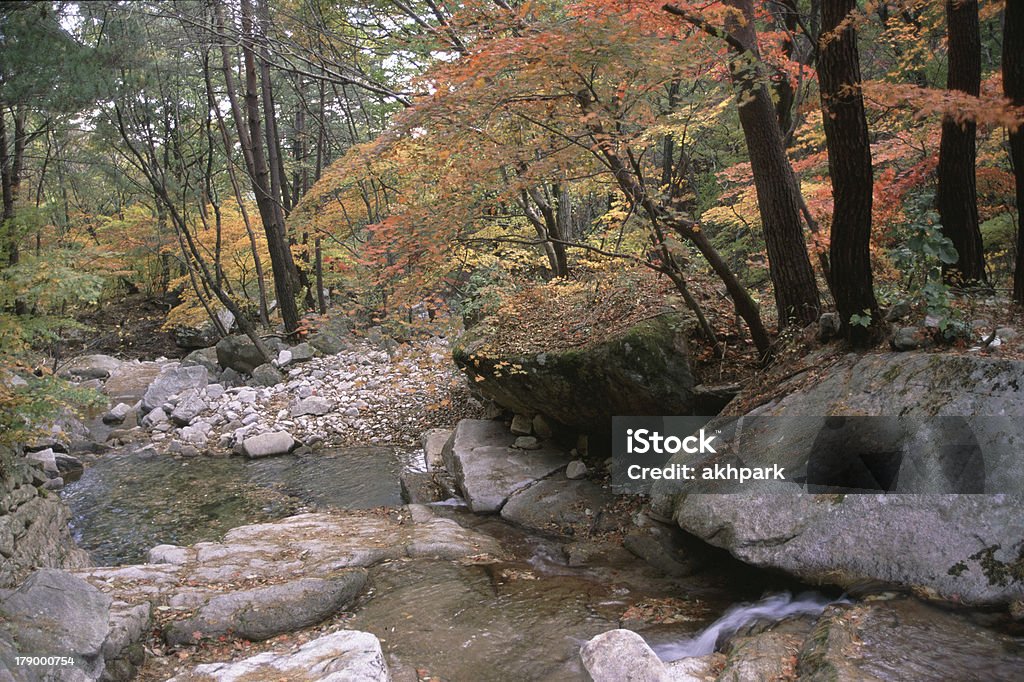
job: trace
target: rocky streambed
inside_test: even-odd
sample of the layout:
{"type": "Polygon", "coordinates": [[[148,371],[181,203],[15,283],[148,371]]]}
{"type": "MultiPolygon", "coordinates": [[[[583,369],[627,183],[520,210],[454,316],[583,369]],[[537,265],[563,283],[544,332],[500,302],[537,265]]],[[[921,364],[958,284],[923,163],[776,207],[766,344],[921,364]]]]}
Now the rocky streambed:
{"type": "Polygon", "coordinates": [[[1005,614],[943,610],[893,591],[867,590],[871,598],[841,599],[838,591],[795,598],[764,593],[803,587],[783,578],[756,571],[652,518],[636,499],[612,496],[603,462],[585,456],[586,441],[566,442],[541,419],[461,420],[453,431],[428,430],[476,411],[467,409],[441,340],[434,340],[399,351],[351,344],[333,355],[279,354],[273,382],[267,369],[249,379],[207,357],[180,363],[107,363],[84,380],[102,382],[113,408],[90,426],[101,447],[67,447],[55,442],[26,482],[57,487],[72,510],[73,533],[98,566],[82,568],[80,551],[61,569],[38,570],[13,590],[0,591],[0,679],[289,680],[493,680],[1004,679],[1019,679],[1024,653],[1005,614]],[[77,450],[85,470],[77,481],[63,479],[68,465],[61,449],[77,450]],[[45,656],[57,650],[75,653],[74,661],[45,656]]]}

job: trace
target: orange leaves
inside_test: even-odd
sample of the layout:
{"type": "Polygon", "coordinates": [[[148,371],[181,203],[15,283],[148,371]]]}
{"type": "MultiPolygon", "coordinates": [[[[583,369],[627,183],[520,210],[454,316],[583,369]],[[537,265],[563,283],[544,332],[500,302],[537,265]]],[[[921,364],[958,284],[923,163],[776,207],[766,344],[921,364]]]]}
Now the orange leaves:
{"type": "Polygon", "coordinates": [[[869,81],[862,84],[866,104],[877,109],[898,108],[909,110],[915,118],[921,119],[932,116],[949,116],[958,122],[974,121],[980,125],[988,125],[1015,130],[1024,123],[1024,108],[1012,106],[1009,100],[992,92],[989,87],[978,98],[961,91],[920,87],[916,85],[869,81]]]}

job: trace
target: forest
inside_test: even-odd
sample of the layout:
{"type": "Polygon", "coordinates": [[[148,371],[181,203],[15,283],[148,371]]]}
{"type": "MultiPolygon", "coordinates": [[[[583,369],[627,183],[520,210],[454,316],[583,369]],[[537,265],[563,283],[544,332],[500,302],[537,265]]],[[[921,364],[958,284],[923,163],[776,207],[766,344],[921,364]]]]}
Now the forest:
{"type": "MultiPolygon", "coordinates": [[[[40,355],[59,359],[63,342],[86,333],[75,312],[132,294],[166,301],[166,328],[201,324],[226,309],[268,359],[261,332],[301,335],[313,314],[329,312],[400,328],[422,314],[480,315],[539,286],[550,298],[586,280],[612,290],[637,285],[625,274],[645,269],[670,284],[700,321],[701,335],[715,356],[749,346],[766,363],[782,334],[834,309],[836,333],[854,346],[873,347],[885,341],[884,309],[900,303],[920,308],[938,337],[952,345],[970,336],[970,309],[976,299],[1024,304],[1024,265],[1020,213],[1024,174],[1024,8],[1012,2],[726,0],[722,2],[492,2],[263,0],[184,2],[5,2],[0,10],[0,158],[3,204],[0,286],[0,364],[8,371],[38,368],[40,355]]],[[[32,414],[69,397],[42,370],[29,388],[0,387],[0,422],[14,435],[32,414]]]]}

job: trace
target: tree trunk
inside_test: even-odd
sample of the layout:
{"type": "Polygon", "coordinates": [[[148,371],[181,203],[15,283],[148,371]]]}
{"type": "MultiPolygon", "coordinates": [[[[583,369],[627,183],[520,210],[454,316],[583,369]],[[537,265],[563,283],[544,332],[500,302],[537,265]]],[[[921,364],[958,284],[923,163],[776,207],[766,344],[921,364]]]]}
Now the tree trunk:
{"type": "MultiPolygon", "coordinates": [[[[958,261],[951,265],[944,265],[944,277],[951,283],[982,282],[986,280],[983,243],[979,225],[976,191],[976,125],[974,121],[959,121],[948,115],[943,119],[938,168],[937,203],[942,225],[942,233],[951,240],[958,253],[958,261]]],[[[948,66],[947,89],[961,91],[974,96],[979,96],[981,72],[981,50],[977,0],[945,0],[948,31],[948,66]]]]}
{"type": "Polygon", "coordinates": [[[278,304],[287,334],[293,334],[299,327],[299,315],[295,300],[297,278],[294,264],[286,237],[280,208],[271,192],[270,173],[263,145],[263,132],[261,128],[257,73],[254,45],[254,30],[250,0],[242,0],[242,46],[245,71],[245,101],[248,120],[248,131],[254,191],[266,234],[278,304]]]}
{"type": "MultiPolygon", "coordinates": [[[[1002,73],[1004,94],[1015,106],[1024,107],[1024,51],[1021,47],[1024,43],[1024,2],[1007,2],[1004,14],[1004,28],[1002,54],[1002,73]]],[[[1010,155],[1015,178],[1017,221],[1017,242],[1013,294],[1015,302],[1024,306],[1024,220],[1022,216],[1024,212],[1024,125],[1009,133],[1010,155]]]]}
{"type": "Polygon", "coordinates": [[[873,181],[870,143],[863,102],[859,88],[861,79],[855,29],[851,26],[834,33],[856,5],[856,0],[833,0],[824,4],[822,10],[822,32],[831,36],[824,39],[819,55],[818,68],[823,123],[829,158],[829,173],[833,189],[834,204],[830,246],[832,292],[841,321],[841,333],[856,345],[869,345],[875,340],[880,321],[880,314],[873,290],[870,244],[873,181]],[[850,323],[853,315],[869,316],[869,326],[850,323]]]}
{"type": "Polygon", "coordinates": [[[803,234],[798,183],[786,154],[773,104],[760,69],[752,0],[727,0],[726,4],[741,11],[746,21],[731,16],[727,23],[727,30],[747,48],[743,54],[734,48],[736,55],[730,64],[732,78],[738,89],[739,115],[749,153],[767,251],[780,328],[792,323],[802,326],[817,319],[820,307],[818,290],[803,234]]]}

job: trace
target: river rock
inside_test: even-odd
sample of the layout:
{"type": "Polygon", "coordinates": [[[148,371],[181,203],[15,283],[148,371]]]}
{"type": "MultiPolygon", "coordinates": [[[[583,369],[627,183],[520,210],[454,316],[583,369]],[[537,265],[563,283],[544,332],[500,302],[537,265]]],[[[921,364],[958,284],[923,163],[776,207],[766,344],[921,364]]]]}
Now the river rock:
{"type": "Polygon", "coordinates": [[[564,532],[574,526],[582,526],[581,531],[589,530],[597,519],[601,511],[613,501],[611,493],[588,481],[572,481],[561,479],[545,479],[512,494],[500,512],[503,518],[524,527],[551,532],[564,532]]]}
{"type": "Polygon", "coordinates": [[[308,342],[303,342],[291,347],[289,350],[291,354],[291,363],[298,363],[307,362],[313,359],[315,352],[314,348],[308,342]]]}
{"type": "Polygon", "coordinates": [[[428,470],[444,466],[443,457],[444,446],[453,434],[451,429],[434,428],[424,432],[421,437],[421,444],[424,451],[424,463],[428,470]]]}
{"type": "Polygon", "coordinates": [[[221,368],[218,362],[216,348],[212,347],[206,347],[193,351],[184,357],[181,362],[181,366],[201,366],[205,367],[211,377],[215,377],[221,372],[221,368]]]}
{"type": "Polygon", "coordinates": [[[521,414],[517,414],[513,416],[510,428],[512,434],[519,436],[528,436],[532,434],[532,421],[530,417],[521,414]]]}
{"type": "Polygon", "coordinates": [[[249,337],[241,334],[224,337],[216,343],[216,351],[218,364],[225,369],[229,368],[241,373],[249,374],[260,365],[265,364],[266,360],[249,337]]]}
{"type": "Polygon", "coordinates": [[[174,645],[195,643],[197,631],[205,638],[215,638],[225,635],[251,640],[262,640],[317,624],[351,603],[363,587],[367,575],[365,569],[352,569],[328,578],[307,577],[279,584],[215,596],[202,606],[194,616],[169,624],[164,631],[165,640],[174,645]]]}
{"type": "Polygon", "coordinates": [[[109,629],[111,598],[82,579],[64,571],[53,569],[40,569],[32,574],[24,583],[0,601],[0,613],[6,621],[0,628],[7,628],[17,643],[19,656],[72,656],[76,658],[75,666],[49,666],[45,668],[56,679],[99,679],[105,667],[102,651],[109,629]],[[75,678],[70,674],[76,668],[83,677],[75,678]]]}
{"type": "Polygon", "coordinates": [[[292,362],[292,353],[288,348],[283,350],[279,351],[278,355],[276,359],[276,363],[277,367],[281,368],[285,367],[292,362]]]}
{"type": "MultiPolygon", "coordinates": [[[[1016,419],[977,419],[968,425],[957,416],[1024,415],[1023,362],[968,355],[884,354],[845,357],[807,387],[799,376],[789,380],[790,389],[773,385],[773,395],[782,395],[751,412],[750,416],[786,415],[792,419],[751,421],[744,428],[743,462],[750,467],[782,464],[796,481],[757,484],[731,495],[704,494],[715,490],[701,484],[656,483],[652,493],[652,510],[660,516],[674,518],[681,528],[751,564],[785,571],[813,583],[848,586],[876,582],[917,588],[924,594],[975,604],[1004,604],[1024,597],[1024,581],[1006,579],[1019,565],[1020,542],[1024,535],[1024,471],[1012,443],[1024,438],[1016,419]],[[845,420],[825,419],[822,415],[894,415],[877,426],[897,430],[935,416],[950,416],[946,422],[931,422],[898,443],[903,458],[892,480],[941,484],[949,492],[982,492],[981,485],[1016,494],[803,494],[799,478],[813,466],[818,438],[844,426],[845,420]],[[945,478],[943,452],[956,448],[957,476],[945,478]],[[986,454],[986,460],[967,460],[971,438],[986,454]]],[[[870,453],[872,435],[836,430],[843,442],[830,442],[829,451],[851,444],[870,453]]],[[[736,426],[736,417],[719,417],[705,428],[728,431],[736,426]]],[[[721,453],[703,461],[700,455],[673,457],[672,463],[695,465],[722,457],[721,453]]]]}
{"type": "Polygon", "coordinates": [[[142,410],[148,413],[158,407],[162,406],[172,398],[190,389],[203,389],[208,383],[209,375],[206,368],[201,366],[194,366],[186,367],[171,365],[165,367],[148,388],[142,398],[142,410]]]}
{"type": "Polygon", "coordinates": [[[235,662],[204,664],[196,667],[193,672],[178,675],[167,682],[189,682],[195,680],[211,680],[215,682],[241,682],[245,680],[310,680],[313,673],[319,682],[390,682],[391,677],[378,639],[370,633],[351,630],[344,630],[321,636],[304,644],[292,652],[281,653],[267,652],[235,662]]]}
{"type": "Polygon", "coordinates": [[[284,376],[279,370],[269,363],[265,363],[252,370],[252,377],[249,383],[254,386],[275,386],[284,380],[284,376]]]}
{"type": "Polygon", "coordinates": [[[621,682],[627,680],[631,682],[671,682],[671,678],[665,665],[640,635],[630,630],[618,629],[599,634],[588,641],[580,648],[580,657],[593,682],[621,682]]]}
{"type": "Polygon", "coordinates": [[[326,398],[319,396],[309,396],[309,397],[301,399],[291,406],[290,413],[292,417],[307,415],[312,415],[317,416],[326,414],[332,411],[334,406],[332,401],[326,398]]]}
{"type": "Polygon", "coordinates": [[[47,449],[26,453],[25,456],[26,461],[37,464],[49,478],[55,478],[61,474],[57,465],[55,454],[52,449],[48,448],[47,449]]]}
{"type": "Polygon", "coordinates": [[[207,406],[198,389],[189,389],[180,395],[177,404],[171,413],[170,418],[172,422],[179,426],[185,426],[191,423],[207,406]]]}
{"type": "Polygon", "coordinates": [[[576,459],[570,462],[566,468],[566,477],[571,480],[575,480],[584,478],[587,475],[588,469],[585,463],[581,460],[576,459]]]}
{"type": "Polygon", "coordinates": [[[565,466],[567,456],[563,451],[548,447],[530,451],[518,450],[511,447],[514,437],[501,421],[461,420],[442,452],[446,468],[455,478],[471,510],[475,512],[498,512],[513,493],[565,466]]]}
{"type": "Polygon", "coordinates": [[[275,455],[288,454],[295,444],[295,440],[288,432],[278,431],[252,436],[244,439],[242,446],[245,456],[252,459],[275,455]]]}
{"type": "Polygon", "coordinates": [[[80,357],[75,359],[57,373],[64,378],[71,377],[81,379],[106,379],[121,366],[122,361],[108,355],[94,354],[80,357]]]}
{"type": "Polygon", "coordinates": [[[611,433],[611,417],[618,415],[655,415],[690,414],[694,404],[692,390],[695,382],[690,366],[686,334],[691,324],[687,318],[677,314],[665,314],[647,320],[607,338],[580,347],[525,353],[509,351],[496,346],[495,339],[501,337],[497,319],[491,318],[467,331],[455,344],[453,354],[456,363],[469,379],[470,386],[484,397],[517,414],[532,415],[540,412],[563,424],[589,432],[611,433]],[[507,366],[519,366],[516,372],[502,371],[507,366]]]}
{"type": "Polygon", "coordinates": [[[403,471],[400,477],[401,498],[404,502],[410,504],[427,504],[445,499],[444,493],[434,479],[435,474],[430,472],[412,471],[403,471]]]}
{"type": "Polygon", "coordinates": [[[132,410],[132,407],[123,402],[116,405],[103,415],[102,420],[104,424],[121,424],[132,410]]]}

